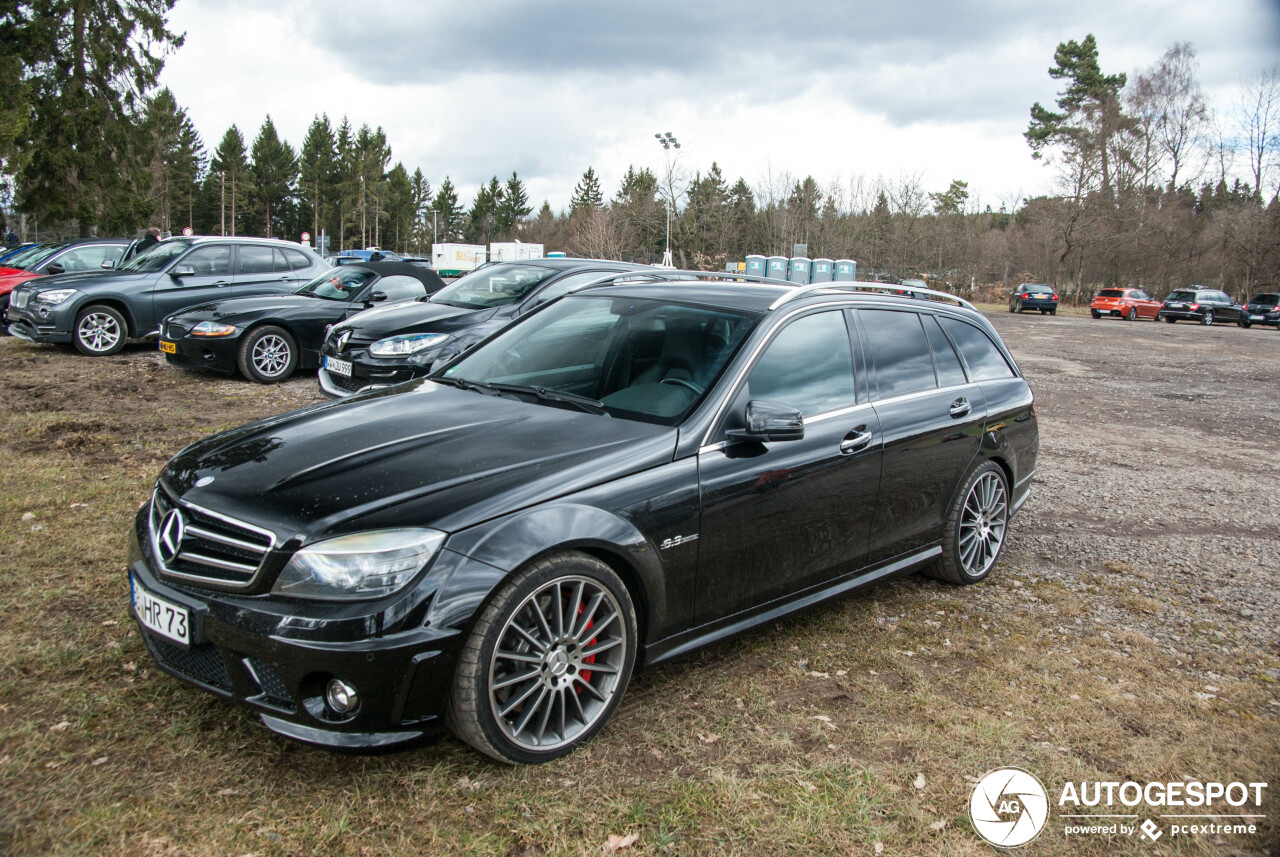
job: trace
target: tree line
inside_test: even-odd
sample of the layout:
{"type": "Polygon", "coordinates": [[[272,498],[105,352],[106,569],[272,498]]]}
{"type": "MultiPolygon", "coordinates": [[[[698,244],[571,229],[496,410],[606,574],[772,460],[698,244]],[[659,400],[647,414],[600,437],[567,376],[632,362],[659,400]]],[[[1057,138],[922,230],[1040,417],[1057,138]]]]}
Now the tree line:
{"type": "Polygon", "coordinates": [[[0,10],[0,75],[14,83],[0,91],[0,202],[50,233],[137,233],[144,224],[205,234],[249,234],[297,239],[302,231],[330,236],[331,250],[371,246],[424,255],[433,241],[481,242],[518,239],[584,256],[656,263],[669,239],[679,266],[718,269],[751,253],[791,255],[795,244],[805,244],[810,257],[856,258],[862,278],[924,277],[951,290],[995,290],[1024,281],[1049,282],[1072,298],[1087,295],[1099,286],[1134,284],[1158,293],[1189,283],[1213,284],[1237,295],[1280,283],[1280,74],[1274,66],[1246,82],[1235,105],[1209,105],[1198,81],[1195,52],[1189,43],[1175,44],[1149,68],[1133,76],[1103,73],[1095,37],[1058,44],[1048,75],[1063,84],[1052,109],[1033,104],[1025,137],[1031,150],[1056,176],[1053,194],[983,202],[962,178],[931,190],[919,173],[828,181],[771,172],[755,181],[726,177],[715,162],[691,173],[671,149],[660,171],[631,164],[610,193],[592,165],[580,176],[567,210],[555,211],[546,200],[535,212],[521,177],[490,178],[466,207],[448,174],[435,187],[421,169],[394,162],[385,130],[317,114],[297,149],[281,137],[268,115],[250,140],[233,124],[210,151],[172,92],[155,88],[164,57],[183,42],[165,23],[174,0],[45,0],[0,10]]]}

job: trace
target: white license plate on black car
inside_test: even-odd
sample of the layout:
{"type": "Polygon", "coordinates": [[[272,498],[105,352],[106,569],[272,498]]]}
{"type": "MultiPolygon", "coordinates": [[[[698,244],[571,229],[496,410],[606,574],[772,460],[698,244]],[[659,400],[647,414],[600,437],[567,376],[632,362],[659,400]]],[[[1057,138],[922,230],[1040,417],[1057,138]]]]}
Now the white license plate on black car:
{"type": "Polygon", "coordinates": [[[141,586],[131,574],[130,579],[133,605],[140,622],[148,629],[163,637],[186,646],[190,646],[190,611],[186,608],[154,595],[141,586]]]}
{"type": "Polygon", "coordinates": [[[1264,320],[1264,315],[1258,314],[1250,314],[1250,321],[1260,321],[1264,320]]]}
{"type": "Polygon", "coordinates": [[[336,359],[330,356],[326,356],[324,368],[330,372],[347,377],[352,377],[352,362],[336,359]]]}

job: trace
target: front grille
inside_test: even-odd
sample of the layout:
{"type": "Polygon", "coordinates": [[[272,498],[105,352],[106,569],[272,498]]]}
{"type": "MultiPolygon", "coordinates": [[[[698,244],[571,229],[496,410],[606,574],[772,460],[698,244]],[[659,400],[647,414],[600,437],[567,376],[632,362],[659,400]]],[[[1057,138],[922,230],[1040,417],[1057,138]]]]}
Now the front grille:
{"type": "Polygon", "coordinates": [[[143,637],[152,656],[161,665],[189,679],[230,693],[232,688],[225,664],[217,649],[212,644],[202,644],[186,649],[145,633],[143,637]]]}
{"type": "Polygon", "coordinates": [[[274,544],[274,536],[268,532],[187,503],[177,505],[162,489],[157,488],[153,495],[149,520],[153,550],[163,573],[173,577],[234,587],[245,587],[251,583],[267,554],[274,544]],[[165,525],[173,509],[180,509],[181,525],[165,525]]]}
{"type": "Polygon", "coordinates": [[[168,324],[165,329],[165,334],[169,339],[174,340],[182,338],[185,334],[186,330],[183,326],[176,324],[168,324]]]}
{"type": "Polygon", "coordinates": [[[245,658],[245,664],[262,691],[262,701],[273,706],[293,711],[295,707],[287,687],[271,665],[256,658],[245,658]]]}
{"type": "Polygon", "coordinates": [[[343,376],[333,372],[327,372],[328,379],[333,385],[345,390],[352,392],[357,392],[365,386],[366,382],[362,379],[357,379],[343,376]]]}
{"type": "Polygon", "coordinates": [[[12,299],[12,305],[14,308],[21,309],[26,307],[29,299],[29,292],[23,291],[14,291],[12,299]]]}

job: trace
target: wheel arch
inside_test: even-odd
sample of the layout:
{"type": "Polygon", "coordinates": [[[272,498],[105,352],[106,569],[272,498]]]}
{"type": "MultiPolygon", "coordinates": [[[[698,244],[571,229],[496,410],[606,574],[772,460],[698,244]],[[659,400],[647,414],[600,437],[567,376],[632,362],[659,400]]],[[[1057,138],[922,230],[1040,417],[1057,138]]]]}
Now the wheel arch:
{"type": "Polygon", "coordinates": [[[119,312],[125,320],[127,328],[127,336],[135,338],[142,335],[139,331],[135,317],[127,301],[116,296],[90,296],[77,306],[73,315],[73,336],[75,321],[83,311],[93,306],[107,306],[119,312]]]}

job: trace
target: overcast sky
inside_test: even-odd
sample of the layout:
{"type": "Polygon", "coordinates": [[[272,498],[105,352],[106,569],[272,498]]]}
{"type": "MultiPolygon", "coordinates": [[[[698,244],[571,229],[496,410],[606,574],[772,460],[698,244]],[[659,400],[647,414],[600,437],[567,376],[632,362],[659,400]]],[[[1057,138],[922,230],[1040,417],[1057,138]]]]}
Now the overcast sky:
{"type": "Polygon", "coordinates": [[[541,0],[482,0],[466,3],[431,0],[279,0],[268,7],[248,0],[179,0],[170,19],[187,43],[169,59],[161,79],[188,110],[211,151],[229,125],[237,124],[250,143],[267,114],[296,149],[315,114],[385,127],[395,160],[422,169],[434,187],[448,174],[468,206],[478,183],[519,172],[535,205],[547,198],[558,211],[587,167],[594,166],[609,197],[629,164],[663,173],[663,153],[652,134],[671,130],[681,142],[681,167],[703,171],[716,160],[730,182],[741,176],[757,188],[771,175],[813,176],[824,186],[852,178],[920,174],[926,190],[943,190],[953,177],[965,180],[984,205],[1049,191],[1052,169],[1032,160],[1023,136],[1034,100],[1050,106],[1060,85],[1047,75],[1057,43],[1095,33],[1105,73],[1147,69],[1172,43],[1190,40],[1198,51],[1201,82],[1212,104],[1229,110],[1239,81],[1280,60],[1280,0],[984,0],[980,2],[763,2],[759,0],[541,0]]]}

